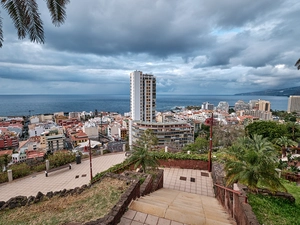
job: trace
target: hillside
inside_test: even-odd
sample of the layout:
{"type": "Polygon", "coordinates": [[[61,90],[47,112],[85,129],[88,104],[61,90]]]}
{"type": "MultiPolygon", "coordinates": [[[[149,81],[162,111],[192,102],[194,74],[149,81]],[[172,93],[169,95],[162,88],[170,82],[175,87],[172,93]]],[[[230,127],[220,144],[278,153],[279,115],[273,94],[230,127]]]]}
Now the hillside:
{"type": "Polygon", "coordinates": [[[253,95],[270,96],[285,96],[296,95],[300,95],[300,86],[296,86],[298,87],[294,87],[279,89],[272,89],[261,91],[252,92],[240,93],[234,95],[253,95]]]}

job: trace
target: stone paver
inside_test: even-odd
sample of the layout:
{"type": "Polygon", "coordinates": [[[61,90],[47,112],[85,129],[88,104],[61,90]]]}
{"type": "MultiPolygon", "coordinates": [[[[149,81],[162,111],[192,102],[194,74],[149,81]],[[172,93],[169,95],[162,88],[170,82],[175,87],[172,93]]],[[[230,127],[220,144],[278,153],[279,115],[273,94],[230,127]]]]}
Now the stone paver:
{"type": "MultiPolygon", "coordinates": [[[[214,197],[212,178],[210,173],[206,171],[188,169],[168,168],[164,168],[164,189],[171,189],[183,192],[182,197],[185,198],[184,192],[200,195],[203,202],[209,201],[207,205],[213,201],[213,200],[218,201],[211,197],[214,197]]],[[[146,214],[146,219],[143,224],[140,220],[136,220],[135,215],[140,212],[134,211],[136,210],[129,209],[124,215],[119,225],[132,225],[136,224],[153,225],[187,225],[171,219],[172,218],[164,218],[161,216],[156,216],[159,214],[164,214],[163,210],[159,210],[162,212],[156,212],[157,215],[146,214]],[[124,218],[126,218],[126,223],[123,222],[124,218]]],[[[192,207],[190,203],[185,200],[180,200],[180,197],[177,204],[181,206],[186,204],[186,208],[192,207]]],[[[197,223],[202,224],[209,221],[208,217],[206,222],[205,217],[201,218],[197,217],[197,223]]],[[[155,202],[156,206],[153,206],[153,211],[155,208],[162,208],[165,206],[162,202],[155,202]]],[[[159,195],[159,191],[152,194],[146,198],[151,199],[151,196],[156,195],[155,197],[158,201],[161,199],[157,195],[159,195]]],[[[203,206],[203,216],[208,215],[206,216],[210,217],[210,212],[203,206]]],[[[168,209],[169,211],[169,215],[172,215],[172,209],[168,209]]],[[[215,221],[212,221],[212,224],[220,224],[215,221]]],[[[165,204],[172,204],[166,200],[165,204]]],[[[152,207],[149,207],[149,212],[151,211],[152,207]]],[[[176,205],[176,201],[174,202],[171,203],[176,205]]],[[[178,214],[175,210],[174,212],[178,214]]],[[[147,204],[147,200],[142,200],[146,201],[147,204]]],[[[201,206],[202,209],[202,203],[201,206]]]]}
{"type": "MultiPolygon", "coordinates": [[[[65,189],[69,189],[81,186],[90,182],[90,160],[82,160],[80,164],[72,163],[72,169],[65,168],[54,172],[49,173],[48,177],[45,176],[44,172],[38,173],[28,177],[15,180],[11,182],[2,184],[0,186],[0,201],[6,201],[13,197],[20,195],[25,196],[35,196],[40,191],[45,194],[51,191],[57,191],[65,189]]],[[[113,153],[105,155],[92,158],[92,171],[94,175],[107,169],[114,165],[122,162],[125,158],[125,153],[113,153]]]]}

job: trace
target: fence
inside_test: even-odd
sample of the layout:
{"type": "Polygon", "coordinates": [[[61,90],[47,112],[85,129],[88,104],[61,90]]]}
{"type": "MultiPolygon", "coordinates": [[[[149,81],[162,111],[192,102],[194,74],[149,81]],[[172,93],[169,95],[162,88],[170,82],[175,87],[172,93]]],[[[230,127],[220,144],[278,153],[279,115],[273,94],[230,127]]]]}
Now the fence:
{"type": "Polygon", "coordinates": [[[251,207],[248,203],[246,194],[240,191],[233,190],[229,188],[222,186],[218,184],[214,184],[215,192],[216,197],[218,200],[236,222],[240,225],[250,225],[248,224],[254,225],[258,224],[257,220],[253,212],[251,207]]]}

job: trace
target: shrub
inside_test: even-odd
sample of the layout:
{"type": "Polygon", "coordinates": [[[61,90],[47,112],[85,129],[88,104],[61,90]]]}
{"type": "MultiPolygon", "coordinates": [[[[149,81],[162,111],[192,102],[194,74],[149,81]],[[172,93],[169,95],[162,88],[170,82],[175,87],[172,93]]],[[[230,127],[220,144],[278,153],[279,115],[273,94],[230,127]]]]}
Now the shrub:
{"type": "Polygon", "coordinates": [[[8,178],[7,171],[5,172],[0,172],[0,183],[8,182],[8,178]]]}
{"type": "Polygon", "coordinates": [[[57,151],[59,152],[55,152],[52,156],[51,154],[48,158],[50,164],[50,168],[53,168],[61,166],[75,161],[76,157],[76,154],[71,152],[65,151],[57,151]]]}
{"type": "Polygon", "coordinates": [[[22,163],[20,164],[16,164],[11,166],[10,169],[12,170],[13,178],[14,179],[15,179],[29,175],[31,173],[30,166],[29,167],[26,163],[22,163]]]}

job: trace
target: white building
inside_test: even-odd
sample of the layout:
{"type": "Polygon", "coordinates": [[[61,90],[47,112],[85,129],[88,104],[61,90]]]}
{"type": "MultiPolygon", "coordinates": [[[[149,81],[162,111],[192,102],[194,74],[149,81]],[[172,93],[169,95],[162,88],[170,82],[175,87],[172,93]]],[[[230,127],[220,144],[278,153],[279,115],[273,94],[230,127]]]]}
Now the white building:
{"type": "Polygon", "coordinates": [[[135,71],[130,74],[130,102],[131,116],[132,120],[152,122],[156,121],[155,120],[156,98],[156,78],[152,75],[144,74],[140,71],[135,71]]]}
{"type": "Polygon", "coordinates": [[[217,110],[224,112],[228,112],[229,110],[229,103],[225,101],[220,101],[217,107],[217,110]]]}
{"type": "Polygon", "coordinates": [[[288,102],[288,107],[287,111],[288,113],[293,112],[300,112],[300,96],[297,96],[293,95],[295,96],[290,96],[288,102]]]}
{"type": "Polygon", "coordinates": [[[213,110],[214,109],[214,105],[208,102],[203,102],[202,106],[201,104],[201,109],[204,110],[213,110]]]}
{"type": "Polygon", "coordinates": [[[96,123],[90,122],[85,122],[84,126],[83,127],[83,132],[86,133],[89,138],[98,137],[98,127],[96,123]]]}

